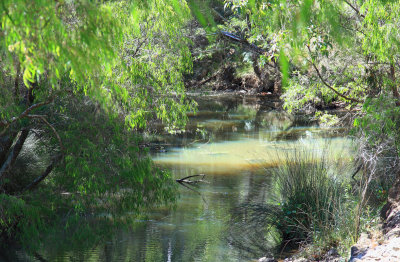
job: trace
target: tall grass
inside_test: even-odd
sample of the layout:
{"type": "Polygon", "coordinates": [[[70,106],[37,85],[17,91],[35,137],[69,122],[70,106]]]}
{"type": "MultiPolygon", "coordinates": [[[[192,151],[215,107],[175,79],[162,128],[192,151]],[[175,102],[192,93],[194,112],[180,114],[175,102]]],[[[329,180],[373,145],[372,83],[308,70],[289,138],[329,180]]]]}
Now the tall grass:
{"type": "Polygon", "coordinates": [[[277,218],[276,227],[281,233],[284,246],[290,243],[299,245],[305,243],[312,244],[314,254],[319,252],[322,254],[332,247],[338,248],[343,250],[351,246],[357,239],[356,224],[357,194],[351,191],[345,172],[340,170],[337,164],[328,161],[327,156],[331,157],[326,144],[322,150],[294,149],[286,154],[279,167],[272,170],[276,183],[276,187],[280,202],[280,211],[276,214],[277,218]]]}

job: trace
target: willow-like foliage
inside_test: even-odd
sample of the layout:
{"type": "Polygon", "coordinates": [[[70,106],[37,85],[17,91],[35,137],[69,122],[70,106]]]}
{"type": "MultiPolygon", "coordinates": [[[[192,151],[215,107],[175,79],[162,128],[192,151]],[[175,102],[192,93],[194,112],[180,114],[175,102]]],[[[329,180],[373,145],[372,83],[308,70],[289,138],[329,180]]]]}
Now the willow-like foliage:
{"type": "MultiPolygon", "coordinates": [[[[172,126],[182,126],[186,118],[184,112],[191,109],[192,105],[185,100],[182,78],[182,73],[190,71],[191,67],[190,54],[185,40],[180,30],[191,14],[185,2],[173,0],[158,0],[142,2],[130,1],[52,1],[48,0],[30,1],[21,1],[5,0],[0,5],[0,19],[1,23],[0,38],[0,50],[3,72],[2,78],[17,77],[17,71],[21,74],[26,88],[33,88],[34,82],[40,85],[34,88],[35,102],[43,102],[68,92],[81,92],[99,103],[111,113],[119,114],[123,111],[127,124],[132,128],[139,126],[144,127],[148,118],[156,116],[172,126]],[[65,85],[65,80],[69,80],[70,84],[65,85]]],[[[25,107],[14,106],[13,100],[5,99],[1,105],[1,120],[5,123],[25,110],[25,107]]],[[[3,90],[2,94],[10,98],[11,93],[3,90]]]]}
{"type": "MultiPolygon", "coordinates": [[[[147,208],[170,203],[175,200],[175,186],[170,174],[156,167],[140,144],[140,132],[146,128],[149,121],[158,118],[170,129],[182,128],[187,121],[186,112],[194,109],[195,104],[186,98],[183,83],[183,74],[191,72],[192,64],[187,40],[182,29],[191,16],[189,8],[185,1],[173,0],[129,1],[49,0],[3,0],[0,4],[0,198],[5,200],[0,203],[0,239],[15,238],[28,245],[40,243],[40,239],[55,227],[61,227],[97,219],[100,215],[126,221],[147,208]]],[[[81,239],[86,236],[78,234],[81,239]]]]}

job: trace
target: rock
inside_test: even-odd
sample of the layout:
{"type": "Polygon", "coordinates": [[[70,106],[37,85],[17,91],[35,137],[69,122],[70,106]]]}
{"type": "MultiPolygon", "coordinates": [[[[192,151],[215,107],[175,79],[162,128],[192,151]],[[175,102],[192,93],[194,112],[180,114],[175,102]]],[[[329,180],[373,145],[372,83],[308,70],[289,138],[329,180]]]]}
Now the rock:
{"type": "Polygon", "coordinates": [[[263,257],[259,259],[258,262],[278,262],[276,259],[272,258],[263,257]]]}
{"type": "Polygon", "coordinates": [[[296,262],[308,262],[311,261],[305,258],[300,258],[293,261],[296,262]]]}
{"type": "Polygon", "coordinates": [[[332,257],[338,257],[340,256],[338,252],[335,248],[330,249],[327,253],[327,256],[332,257]]]}
{"type": "Polygon", "coordinates": [[[400,178],[399,178],[392,187],[389,191],[387,204],[382,208],[381,213],[382,218],[386,219],[386,222],[390,222],[392,215],[398,213],[396,212],[400,205],[400,178]]]}
{"type": "Polygon", "coordinates": [[[375,237],[366,238],[364,233],[361,237],[357,244],[351,248],[351,256],[349,262],[379,261],[384,262],[400,261],[400,180],[399,178],[389,192],[388,202],[382,210],[381,214],[385,221],[383,226],[384,240],[380,241],[375,237]]]}
{"type": "Polygon", "coordinates": [[[338,249],[333,248],[329,250],[325,255],[322,261],[327,262],[337,262],[341,261],[341,257],[337,250],[338,249]]]}
{"type": "Polygon", "coordinates": [[[309,262],[311,261],[305,258],[287,258],[283,261],[286,262],[309,262]]]}
{"type": "Polygon", "coordinates": [[[352,246],[351,249],[351,256],[349,262],[357,261],[362,258],[367,253],[368,249],[368,247],[364,247],[352,246]]]}

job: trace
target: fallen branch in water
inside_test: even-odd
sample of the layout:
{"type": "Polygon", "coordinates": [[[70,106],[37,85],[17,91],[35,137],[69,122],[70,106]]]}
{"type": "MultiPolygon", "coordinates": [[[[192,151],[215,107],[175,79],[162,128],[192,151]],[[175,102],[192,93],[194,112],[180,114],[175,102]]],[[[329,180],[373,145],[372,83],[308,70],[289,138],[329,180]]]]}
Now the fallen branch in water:
{"type": "Polygon", "coordinates": [[[204,180],[205,174],[200,174],[196,175],[193,175],[185,177],[180,179],[176,179],[176,183],[177,182],[181,185],[194,192],[201,196],[202,199],[205,204],[208,205],[207,202],[204,197],[199,191],[195,189],[190,187],[190,185],[192,185],[196,184],[200,182],[209,183],[209,182],[204,180]],[[201,177],[201,179],[197,180],[191,180],[189,179],[194,177],[201,177]]]}
{"type": "Polygon", "coordinates": [[[196,174],[198,175],[193,175],[185,177],[180,179],[176,179],[176,182],[181,183],[193,184],[201,182],[208,183],[210,182],[204,180],[205,174],[196,174]],[[197,180],[191,180],[189,179],[194,177],[201,177],[201,179],[197,180]]]}

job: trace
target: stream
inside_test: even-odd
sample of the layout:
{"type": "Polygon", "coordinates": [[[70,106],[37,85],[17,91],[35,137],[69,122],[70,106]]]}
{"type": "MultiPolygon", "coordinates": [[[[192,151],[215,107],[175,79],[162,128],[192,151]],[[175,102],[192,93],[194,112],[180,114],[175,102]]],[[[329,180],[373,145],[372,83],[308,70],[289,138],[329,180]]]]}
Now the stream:
{"type": "Polygon", "coordinates": [[[351,144],[349,138],[343,136],[343,130],[336,128],[322,128],[303,117],[293,117],[283,112],[275,110],[276,102],[264,103],[262,98],[225,95],[198,97],[199,111],[194,115],[190,115],[190,120],[186,128],[186,132],[160,135],[153,146],[157,149],[152,152],[153,159],[160,167],[171,169],[174,179],[178,179],[193,175],[204,174],[203,181],[194,186],[178,185],[179,197],[175,207],[171,210],[167,208],[158,208],[150,211],[147,217],[139,219],[134,227],[128,230],[114,230],[111,239],[101,242],[91,249],[75,250],[59,253],[55,253],[45,249],[41,257],[28,258],[21,253],[15,254],[15,261],[163,261],[254,261],[270,252],[277,240],[272,237],[266,238],[266,228],[259,225],[248,225],[243,217],[247,205],[279,202],[274,193],[272,177],[267,170],[279,165],[286,154],[290,154],[295,148],[306,148],[319,151],[328,140],[330,147],[329,157],[348,159],[351,144]]]}

